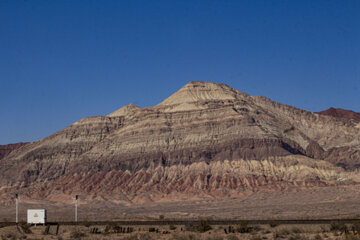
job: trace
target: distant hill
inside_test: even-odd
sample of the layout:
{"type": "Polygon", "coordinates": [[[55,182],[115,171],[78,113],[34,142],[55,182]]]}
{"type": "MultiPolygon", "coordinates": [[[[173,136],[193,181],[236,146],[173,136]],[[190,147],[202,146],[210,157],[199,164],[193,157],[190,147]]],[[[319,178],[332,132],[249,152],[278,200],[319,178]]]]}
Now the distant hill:
{"type": "Polygon", "coordinates": [[[8,155],[13,151],[29,143],[24,143],[20,142],[22,143],[9,144],[5,145],[0,145],[0,160],[8,155]]]}
{"type": "Polygon", "coordinates": [[[328,109],[317,113],[319,114],[326,115],[339,118],[353,119],[360,122],[360,113],[355,112],[350,110],[347,110],[339,108],[330,108],[328,109]]]}

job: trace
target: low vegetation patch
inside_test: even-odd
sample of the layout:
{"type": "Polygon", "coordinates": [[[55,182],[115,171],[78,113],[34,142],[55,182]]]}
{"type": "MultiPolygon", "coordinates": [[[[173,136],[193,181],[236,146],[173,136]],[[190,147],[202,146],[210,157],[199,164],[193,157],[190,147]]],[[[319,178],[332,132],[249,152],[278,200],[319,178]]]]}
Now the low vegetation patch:
{"type": "Polygon", "coordinates": [[[239,225],[237,225],[236,230],[239,233],[249,233],[253,231],[253,227],[249,226],[247,221],[241,221],[239,225]]]}
{"type": "Polygon", "coordinates": [[[41,226],[33,226],[29,225],[24,222],[4,228],[0,228],[0,240],[5,239],[41,239],[45,240],[56,239],[86,239],[99,240],[108,239],[131,240],[165,240],[169,239],[176,240],[258,240],[271,240],[275,239],[288,240],[360,240],[360,223],[343,224],[335,221],[330,224],[317,224],[313,225],[293,224],[281,224],[274,229],[265,224],[259,225],[255,224],[250,226],[245,220],[236,225],[225,225],[211,226],[208,220],[200,220],[187,223],[184,230],[183,225],[155,225],[151,226],[142,225],[135,228],[132,226],[121,226],[116,222],[107,222],[106,225],[96,225],[88,227],[84,226],[74,226],[61,225],[60,230],[56,233],[56,226],[50,226],[50,231],[45,235],[41,235],[45,227],[41,226]]]}
{"type": "Polygon", "coordinates": [[[169,230],[176,230],[178,228],[174,225],[173,224],[169,225],[169,230]]]}
{"type": "Polygon", "coordinates": [[[230,235],[226,237],[226,240],[239,240],[239,238],[235,235],[230,235]]]}
{"type": "Polygon", "coordinates": [[[75,229],[71,232],[70,237],[73,239],[80,239],[86,236],[86,234],[78,229],[77,228],[75,229]]]}
{"type": "Polygon", "coordinates": [[[316,234],[314,238],[314,240],[323,240],[323,238],[318,234],[316,234]]]}
{"type": "Polygon", "coordinates": [[[349,232],[349,230],[347,226],[345,225],[347,224],[336,222],[334,222],[330,224],[330,231],[335,232],[333,233],[348,234],[349,232]]]}
{"type": "Polygon", "coordinates": [[[173,240],[196,240],[200,238],[197,235],[189,233],[183,233],[181,234],[174,234],[172,237],[173,240]]]}
{"type": "Polygon", "coordinates": [[[200,221],[196,223],[190,222],[185,226],[185,229],[188,231],[201,232],[199,233],[206,232],[212,229],[211,225],[205,220],[200,220],[200,221]]]}

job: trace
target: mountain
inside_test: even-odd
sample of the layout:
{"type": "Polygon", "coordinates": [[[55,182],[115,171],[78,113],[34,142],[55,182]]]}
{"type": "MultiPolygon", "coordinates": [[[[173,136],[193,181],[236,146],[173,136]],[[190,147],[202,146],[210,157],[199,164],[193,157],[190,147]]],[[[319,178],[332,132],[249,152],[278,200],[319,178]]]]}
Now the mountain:
{"type": "Polygon", "coordinates": [[[201,198],[220,199],[241,196],[248,192],[293,191],[302,189],[355,184],[360,181],[358,170],[360,163],[360,123],[344,118],[336,118],[299,109],[272,101],[266,97],[248,95],[223,84],[217,84],[209,82],[191,82],[156,106],[144,108],[140,108],[132,104],[124,107],[106,116],[87,117],[76,122],[64,129],[39,141],[27,144],[1,159],[0,180],[0,194],[4,202],[9,201],[14,192],[20,192],[24,199],[43,199],[56,202],[62,201],[75,194],[79,194],[84,201],[100,200],[133,203],[197,199],[201,198]]]}
{"type": "Polygon", "coordinates": [[[352,119],[358,122],[360,122],[360,113],[355,112],[350,110],[346,110],[339,108],[329,108],[329,109],[319,112],[318,113],[318,114],[330,116],[339,118],[352,119]]]}

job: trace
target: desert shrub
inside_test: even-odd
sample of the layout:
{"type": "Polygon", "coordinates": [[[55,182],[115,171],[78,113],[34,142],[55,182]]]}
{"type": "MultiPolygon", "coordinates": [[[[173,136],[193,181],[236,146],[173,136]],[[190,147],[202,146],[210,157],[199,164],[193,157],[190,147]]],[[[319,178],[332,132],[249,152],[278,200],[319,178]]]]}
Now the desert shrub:
{"type": "Polygon", "coordinates": [[[290,240],[306,240],[309,238],[306,238],[300,235],[296,234],[297,235],[293,235],[288,238],[290,240]]]}
{"type": "Polygon", "coordinates": [[[31,224],[27,224],[26,222],[22,221],[18,224],[18,227],[19,229],[20,227],[19,232],[21,228],[22,233],[23,231],[23,233],[28,234],[32,233],[31,228],[30,230],[31,224]]]}
{"type": "Polygon", "coordinates": [[[189,231],[204,232],[208,231],[212,229],[211,225],[209,225],[208,221],[204,220],[200,220],[199,222],[195,224],[191,222],[187,223],[185,227],[186,230],[189,231]]]}
{"type": "Polygon", "coordinates": [[[136,234],[135,235],[131,235],[124,238],[123,240],[138,240],[138,238],[136,234]]]}
{"type": "Polygon", "coordinates": [[[290,233],[290,231],[286,229],[282,229],[278,231],[279,235],[284,236],[285,235],[289,235],[290,233]]]}
{"type": "Polygon", "coordinates": [[[327,226],[321,225],[320,228],[321,228],[321,232],[324,233],[329,232],[329,228],[327,226]]]}
{"type": "Polygon", "coordinates": [[[194,228],[195,228],[195,224],[192,222],[186,222],[185,226],[185,230],[188,231],[195,231],[194,228]]]}
{"type": "Polygon", "coordinates": [[[177,228],[175,225],[171,224],[170,226],[169,224],[169,229],[172,230],[176,230],[177,228]]]}
{"type": "Polygon", "coordinates": [[[197,231],[201,232],[205,232],[211,230],[212,228],[210,224],[209,225],[208,221],[204,220],[200,220],[197,226],[197,231]]]}
{"type": "Polygon", "coordinates": [[[15,234],[12,233],[8,233],[8,235],[7,233],[5,237],[10,240],[16,240],[17,239],[15,234]]]}
{"type": "Polygon", "coordinates": [[[299,228],[297,227],[293,227],[291,230],[292,233],[296,233],[296,234],[304,232],[299,228]]]}
{"type": "Polygon", "coordinates": [[[150,234],[148,233],[142,233],[144,234],[140,234],[138,238],[140,240],[152,240],[152,238],[150,234]]]}
{"type": "Polygon", "coordinates": [[[11,225],[11,223],[9,222],[3,222],[1,223],[0,224],[0,228],[6,227],[11,225]]]}
{"type": "Polygon", "coordinates": [[[351,229],[354,234],[360,234],[360,222],[357,222],[351,225],[351,229]]]}
{"type": "Polygon", "coordinates": [[[120,226],[115,222],[108,222],[106,226],[105,227],[104,233],[106,234],[113,233],[121,233],[126,231],[122,231],[126,229],[120,226]]]}
{"type": "Polygon", "coordinates": [[[254,229],[251,226],[250,227],[246,221],[241,221],[239,225],[236,226],[236,231],[240,233],[249,233],[254,229]]]}
{"type": "Polygon", "coordinates": [[[276,232],[274,232],[273,235],[273,239],[279,239],[281,236],[276,232]]]}
{"type": "Polygon", "coordinates": [[[345,234],[349,233],[347,226],[343,223],[336,222],[332,222],[330,226],[330,230],[333,232],[340,232],[341,234],[345,233],[345,234]]]}
{"type": "Polygon", "coordinates": [[[91,225],[91,224],[87,218],[86,217],[83,221],[84,226],[86,227],[90,227],[91,225]]]}
{"type": "Polygon", "coordinates": [[[279,224],[274,221],[270,221],[269,224],[270,227],[273,228],[277,227],[279,224]]]}
{"type": "Polygon", "coordinates": [[[253,236],[249,239],[252,240],[262,240],[262,238],[260,236],[256,235],[257,236],[253,236]]]}
{"type": "Polygon", "coordinates": [[[107,222],[105,226],[104,233],[105,234],[109,234],[114,225],[116,225],[116,223],[112,222],[107,222]]]}
{"type": "Polygon", "coordinates": [[[21,227],[24,233],[29,234],[33,233],[32,232],[30,228],[31,226],[31,224],[23,224],[25,225],[21,225],[21,227]]]}
{"type": "Polygon", "coordinates": [[[211,237],[207,237],[206,240],[223,240],[223,237],[218,236],[215,236],[211,237]]]}
{"type": "MultiPolygon", "coordinates": [[[[230,226],[227,227],[229,228],[223,228],[224,232],[227,234],[231,233],[235,233],[235,228],[234,227],[230,225],[230,226]]],[[[222,228],[221,226],[220,230],[222,228]]]]}
{"type": "Polygon", "coordinates": [[[188,234],[184,233],[182,234],[176,234],[172,236],[173,238],[171,239],[176,240],[195,240],[199,239],[196,235],[192,234],[188,234]]]}
{"type": "Polygon", "coordinates": [[[239,238],[235,235],[229,235],[229,237],[228,235],[226,239],[229,240],[239,240],[239,238]]]}
{"type": "Polygon", "coordinates": [[[315,234],[314,240],[323,240],[323,239],[318,233],[316,236],[315,234]]]}
{"type": "Polygon", "coordinates": [[[252,232],[258,232],[262,230],[263,229],[259,226],[256,225],[252,227],[252,232]]]}
{"type": "Polygon", "coordinates": [[[359,236],[354,234],[355,233],[349,233],[345,235],[345,240],[360,240],[360,237],[359,236]]]}
{"type": "Polygon", "coordinates": [[[230,225],[229,225],[227,229],[229,233],[233,233],[232,232],[234,233],[235,231],[234,227],[230,225]]]}
{"type": "Polygon", "coordinates": [[[164,215],[159,215],[159,219],[162,220],[165,218],[164,215]]]}
{"type": "Polygon", "coordinates": [[[286,229],[282,229],[280,230],[279,230],[274,233],[273,234],[273,238],[275,239],[284,238],[284,236],[287,236],[291,233],[286,229]]]}
{"type": "Polygon", "coordinates": [[[72,231],[70,235],[71,237],[71,239],[80,239],[86,236],[85,233],[82,232],[78,229],[76,229],[72,231]]]}
{"type": "Polygon", "coordinates": [[[337,222],[331,222],[330,225],[330,231],[339,231],[340,227],[340,224],[337,222]]]}

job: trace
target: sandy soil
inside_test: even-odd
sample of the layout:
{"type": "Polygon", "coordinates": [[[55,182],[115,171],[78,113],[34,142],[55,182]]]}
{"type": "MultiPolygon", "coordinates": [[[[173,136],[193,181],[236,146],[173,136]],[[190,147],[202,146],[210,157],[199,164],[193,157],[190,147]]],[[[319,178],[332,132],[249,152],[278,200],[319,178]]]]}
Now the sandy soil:
{"type": "MultiPolygon", "coordinates": [[[[96,201],[84,203],[80,200],[78,219],[83,220],[96,221],[136,219],[158,219],[161,214],[168,219],[195,219],[199,217],[218,219],[289,219],[346,218],[360,218],[360,185],[348,186],[328,187],[304,190],[295,192],[254,193],[248,196],[224,199],[204,199],[188,201],[156,202],[140,204],[129,204],[113,203],[109,201],[96,201]]],[[[74,206],[70,204],[58,203],[35,200],[31,203],[20,202],[20,219],[26,221],[26,210],[30,208],[38,209],[43,208],[47,209],[48,221],[73,221],[74,217],[74,206]]],[[[15,205],[8,206],[0,206],[0,221],[6,219],[10,221],[14,221],[15,215],[15,205]]]]}

